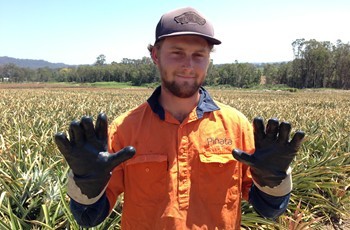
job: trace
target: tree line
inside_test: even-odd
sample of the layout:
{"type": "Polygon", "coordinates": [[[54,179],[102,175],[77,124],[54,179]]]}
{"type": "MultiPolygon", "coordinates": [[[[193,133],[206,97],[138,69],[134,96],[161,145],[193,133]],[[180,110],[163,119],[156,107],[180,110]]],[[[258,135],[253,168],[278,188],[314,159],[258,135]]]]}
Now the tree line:
{"type": "Polygon", "coordinates": [[[265,75],[268,83],[284,84],[296,88],[331,88],[350,89],[350,43],[344,43],[340,40],[337,40],[336,44],[326,41],[320,42],[313,39],[307,41],[304,39],[297,39],[292,43],[294,55],[294,60],[286,63],[268,64],[264,65],[263,75],[265,75]]]}
{"type": "MultiPolygon", "coordinates": [[[[213,86],[220,85],[229,85],[229,86],[246,88],[260,84],[262,75],[268,84],[280,84],[295,88],[333,88],[350,89],[350,44],[338,40],[335,45],[328,41],[324,41],[297,39],[292,44],[294,55],[294,59],[288,62],[255,64],[251,63],[240,63],[237,61],[227,64],[215,64],[211,63],[205,84],[213,86]]],[[[110,64],[106,64],[104,55],[99,55],[93,65],[82,65],[74,67],[53,69],[47,68],[42,68],[32,69],[19,67],[13,64],[8,64],[0,66],[0,81],[19,82],[75,82],[79,83],[108,82],[129,82],[133,85],[138,86],[160,82],[156,66],[152,62],[151,58],[147,57],[140,59],[131,59],[125,58],[119,62],[113,62],[110,64]]]]}

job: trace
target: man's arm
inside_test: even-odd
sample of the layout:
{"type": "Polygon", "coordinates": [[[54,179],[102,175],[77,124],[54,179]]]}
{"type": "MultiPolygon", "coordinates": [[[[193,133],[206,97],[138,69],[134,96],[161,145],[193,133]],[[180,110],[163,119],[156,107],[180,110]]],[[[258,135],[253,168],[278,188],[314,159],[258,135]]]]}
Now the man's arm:
{"type": "Polygon", "coordinates": [[[249,195],[249,201],[253,206],[256,211],[257,212],[262,216],[271,219],[275,219],[286,211],[289,202],[290,196],[290,192],[286,195],[282,196],[273,196],[263,192],[260,190],[253,184],[250,190],[249,195]]]}
{"type": "Polygon", "coordinates": [[[109,203],[106,194],[104,193],[100,199],[95,203],[90,205],[87,205],[81,204],[71,199],[70,204],[70,208],[73,215],[78,224],[83,227],[92,227],[97,225],[103,222],[108,215],[109,213],[109,203]]]}

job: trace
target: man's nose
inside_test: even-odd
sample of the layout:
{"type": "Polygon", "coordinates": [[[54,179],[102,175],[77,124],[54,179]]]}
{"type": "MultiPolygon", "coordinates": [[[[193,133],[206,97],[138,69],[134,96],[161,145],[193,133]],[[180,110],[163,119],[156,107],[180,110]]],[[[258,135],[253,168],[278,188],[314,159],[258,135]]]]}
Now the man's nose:
{"type": "Polygon", "coordinates": [[[183,63],[183,67],[186,68],[192,68],[193,66],[193,61],[191,56],[187,56],[185,57],[184,58],[183,63]]]}

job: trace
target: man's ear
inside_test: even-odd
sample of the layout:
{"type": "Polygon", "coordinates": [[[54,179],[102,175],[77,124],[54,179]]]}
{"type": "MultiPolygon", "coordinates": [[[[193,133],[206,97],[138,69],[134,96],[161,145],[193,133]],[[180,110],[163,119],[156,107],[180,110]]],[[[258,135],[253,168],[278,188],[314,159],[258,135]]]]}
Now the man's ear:
{"type": "Polygon", "coordinates": [[[153,61],[154,64],[157,65],[158,65],[159,61],[159,55],[158,57],[159,53],[159,49],[155,47],[153,47],[151,53],[151,57],[153,61]]]}

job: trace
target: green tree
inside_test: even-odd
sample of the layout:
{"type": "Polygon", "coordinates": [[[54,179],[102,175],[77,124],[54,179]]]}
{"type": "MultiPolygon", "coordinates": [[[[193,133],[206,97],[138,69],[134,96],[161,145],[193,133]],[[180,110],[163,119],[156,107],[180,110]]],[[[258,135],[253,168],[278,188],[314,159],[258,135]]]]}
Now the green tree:
{"type": "Polygon", "coordinates": [[[321,87],[326,87],[333,73],[335,67],[334,62],[332,50],[332,45],[329,41],[324,42],[320,42],[313,39],[306,41],[303,39],[298,39],[292,43],[295,58],[293,62],[293,81],[295,84],[297,81],[297,87],[301,88],[304,87],[312,88],[321,87]]]}
{"type": "Polygon", "coordinates": [[[104,54],[100,54],[96,59],[96,61],[94,65],[100,66],[101,65],[105,65],[106,63],[106,56],[104,54]]]}
{"type": "Polygon", "coordinates": [[[267,77],[266,78],[266,84],[279,84],[280,82],[279,75],[278,70],[279,72],[279,64],[273,63],[275,64],[268,63],[263,66],[263,76],[267,77]]]}
{"type": "Polygon", "coordinates": [[[3,82],[6,78],[6,81],[13,82],[21,82],[25,80],[25,76],[23,68],[21,68],[15,65],[16,64],[9,63],[11,64],[5,64],[5,65],[1,67],[0,72],[1,79],[3,82]]]}
{"type": "Polygon", "coordinates": [[[38,68],[36,72],[37,72],[37,81],[41,82],[45,82],[52,81],[53,79],[53,70],[50,69],[46,67],[44,68],[38,68]]]}
{"type": "Polygon", "coordinates": [[[350,47],[349,43],[345,44],[340,41],[342,40],[338,40],[336,45],[334,48],[335,70],[334,74],[332,76],[332,85],[330,86],[337,88],[350,89],[350,47]]]}

